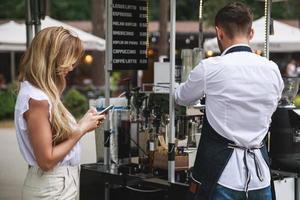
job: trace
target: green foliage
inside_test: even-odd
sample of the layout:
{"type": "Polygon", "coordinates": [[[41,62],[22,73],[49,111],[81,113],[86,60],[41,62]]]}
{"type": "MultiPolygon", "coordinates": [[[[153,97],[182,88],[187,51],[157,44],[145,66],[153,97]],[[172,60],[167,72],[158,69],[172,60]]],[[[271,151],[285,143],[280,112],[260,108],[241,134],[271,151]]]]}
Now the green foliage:
{"type": "MultiPolygon", "coordinates": [[[[49,0],[49,4],[50,16],[57,19],[62,20],[89,20],[91,17],[91,0],[49,0]]],[[[0,0],[0,18],[26,19],[25,18],[25,0],[0,0]]]]}
{"type": "Polygon", "coordinates": [[[51,17],[62,20],[86,20],[91,18],[91,0],[51,0],[50,3],[50,12],[51,17]]]}
{"type": "Polygon", "coordinates": [[[294,99],[294,103],[297,108],[299,109],[300,107],[300,95],[297,95],[294,99]]]}
{"type": "Polygon", "coordinates": [[[14,113],[16,100],[16,96],[14,84],[13,84],[8,87],[8,88],[4,90],[0,90],[0,120],[7,119],[13,119],[14,117],[14,113]]]}
{"type": "MultiPolygon", "coordinates": [[[[285,0],[287,1],[280,2],[276,2],[272,4],[272,13],[271,11],[272,18],[277,19],[297,19],[299,16],[299,11],[300,5],[299,0],[285,0]]],[[[211,25],[215,24],[214,23],[214,18],[218,10],[224,6],[228,3],[236,1],[237,0],[207,0],[205,1],[204,2],[204,18],[207,23],[211,25]]],[[[264,1],[256,0],[241,0],[239,1],[243,2],[249,6],[252,10],[254,15],[254,19],[261,18],[264,14],[264,1]]]]}
{"type": "Polygon", "coordinates": [[[119,86],[118,84],[119,84],[121,77],[121,72],[116,71],[112,73],[110,80],[110,84],[111,84],[110,86],[112,91],[117,91],[117,90],[119,86]]]}
{"type": "MultiPolygon", "coordinates": [[[[91,0],[50,0],[50,16],[62,20],[90,20],[91,16],[91,0]]],[[[300,10],[300,0],[287,0],[283,2],[276,2],[272,4],[272,17],[275,19],[298,19],[300,10]]],[[[0,0],[0,18],[4,18],[25,19],[25,0],[0,0]]],[[[176,0],[177,14],[177,20],[198,20],[199,4],[199,0],[176,0]]],[[[214,17],[218,9],[219,9],[227,3],[235,0],[204,0],[204,13],[205,21],[209,23],[209,24],[213,24],[214,17]]],[[[246,3],[253,9],[255,19],[256,19],[264,14],[264,2],[257,0],[239,0],[246,3]]],[[[158,20],[159,16],[159,0],[149,0],[150,13],[149,20],[158,20]]]]}
{"type": "Polygon", "coordinates": [[[300,1],[298,0],[287,0],[286,2],[282,2],[274,3],[272,6],[272,17],[274,17],[276,19],[298,19],[299,21],[300,13],[300,1]]]}
{"type": "MultiPolygon", "coordinates": [[[[179,20],[197,20],[198,18],[198,12],[199,0],[177,0],[176,3],[176,19],[179,20]]],[[[150,21],[156,20],[155,21],[159,20],[159,12],[160,0],[149,0],[149,9],[150,7],[149,17],[150,21]]]]}
{"type": "MultiPolygon", "coordinates": [[[[300,0],[287,0],[283,2],[276,2],[272,4],[272,17],[275,19],[298,19],[300,12],[300,0]]],[[[176,20],[198,20],[199,10],[199,4],[200,0],[176,0],[176,20]]],[[[239,1],[237,0],[204,0],[204,5],[203,10],[204,18],[205,22],[209,24],[209,25],[213,25],[215,16],[218,10],[225,5],[230,2],[239,1]]],[[[255,20],[256,19],[264,15],[264,2],[257,0],[239,0],[245,3],[250,6],[253,11],[255,20]]],[[[151,8],[150,16],[150,20],[159,20],[159,0],[150,0],[150,10],[151,8]]]]}
{"type": "Polygon", "coordinates": [[[179,20],[198,20],[199,16],[199,0],[178,0],[176,6],[176,19],[179,20]]]}
{"type": "Polygon", "coordinates": [[[88,102],[87,98],[83,95],[77,90],[73,88],[72,88],[67,91],[66,92],[63,98],[63,102],[66,107],[72,114],[75,118],[80,118],[87,111],[88,107],[88,102]]]}
{"type": "Polygon", "coordinates": [[[20,19],[24,19],[25,17],[25,0],[0,0],[0,18],[9,18],[20,19]]]}
{"type": "Polygon", "coordinates": [[[159,20],[158,19],[159,13],[159,0],[151,0],[153,1],[148,1],[148,6],[149,10],[148,13],[149,17],[149,21],[159,20]]]}

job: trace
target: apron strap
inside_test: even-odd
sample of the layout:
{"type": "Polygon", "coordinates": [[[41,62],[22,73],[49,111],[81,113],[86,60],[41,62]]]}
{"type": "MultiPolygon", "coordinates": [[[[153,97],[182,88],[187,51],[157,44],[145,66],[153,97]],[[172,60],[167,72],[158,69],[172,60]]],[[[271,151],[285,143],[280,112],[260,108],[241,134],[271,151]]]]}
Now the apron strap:
{"type": "Polygon", "coordinates": [[[246,193],[246,197],[248,200],[248,189],[251,178],[250,170],[249,169],[248,165],[247,154],[250,155],[251,158],[253,158],[255,166],[256,171],[256,175],[261,182],[265,179],[264,178],[262,172],[262,168],[258,160],[254,151],[254,150],[259,149],[261,149],[264,145],[263,143],[257,146],[253,146],[249,148],[248,148],[234,144],[229,143],[228,146],[228,148],[239,149],[243,151],[244,151],[244,155],[243,160],[246,170],[246,181],[244,190],[246,193]]]}

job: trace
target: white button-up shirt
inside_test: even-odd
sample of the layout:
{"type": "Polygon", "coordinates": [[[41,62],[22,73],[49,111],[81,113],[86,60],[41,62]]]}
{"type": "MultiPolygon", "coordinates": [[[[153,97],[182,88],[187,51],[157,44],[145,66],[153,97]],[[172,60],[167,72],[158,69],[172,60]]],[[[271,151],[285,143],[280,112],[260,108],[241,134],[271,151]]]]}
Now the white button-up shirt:
{"type": "MultiPolygon", "coordinates": [[[[234,142],[238,145],[249,147],[259,145],[267,133],[271,121],[271,117],[276,108],[284,86],[278,67],[275,63],[253,53],[242,51],[225,54],[232,47],[246,44],[239,44],[230,47],[225,50],[221,56],[214,57],[203,60],[191,71],[187,81],[178,87],[175,93],[175,101],[181,105],[191,105],[201,98],[205,93],[206,99],[206,114],[208,121],[214,130],[222,136],[234,142]]],[[[232,189],[243,191],[246,183],[246,170],[243,161],[244,152],[239,149],[234,149],[233,153],[228,162],[218,182],[219,184],[232,189]]],[[[255,167],[253,159],[248,154],[248,165],[251,175],[251,179],[249,185],[249,190],[261,189],[270,185],[270,176],[268,167],[263,158],[259,149],[254,151],[258,159],[261,166],[264,178],[261,182],[256,175],[255,167]]]]}

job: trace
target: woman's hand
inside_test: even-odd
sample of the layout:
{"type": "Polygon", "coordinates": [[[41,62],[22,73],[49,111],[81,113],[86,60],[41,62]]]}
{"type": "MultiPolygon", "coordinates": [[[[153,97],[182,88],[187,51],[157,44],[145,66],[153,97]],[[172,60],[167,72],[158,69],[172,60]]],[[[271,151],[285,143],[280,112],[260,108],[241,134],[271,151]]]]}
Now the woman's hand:
{"type": "Polygon", "coordinates": [[[106,118],[104,114],[102,115],[98,115],[96,110],[97,109],[93,108],[87,111],[87,112],[78,123],[78,127],[79,127],[81,133],[84,134],[95,129],[100,127],[103,122],[106,118]]]}

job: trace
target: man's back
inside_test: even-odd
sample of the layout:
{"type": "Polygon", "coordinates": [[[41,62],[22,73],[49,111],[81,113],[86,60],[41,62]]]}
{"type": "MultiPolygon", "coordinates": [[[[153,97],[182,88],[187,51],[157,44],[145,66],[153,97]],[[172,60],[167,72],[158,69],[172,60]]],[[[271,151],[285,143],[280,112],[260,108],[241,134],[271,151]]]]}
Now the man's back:
{"type": "Polygon", "coordinates": [[[272,114],[276,108],[282,89],[282,82],[279,70],[276,64],[268,60],[253,53],[247,52],[236,52],[209,59],[203,61],[203,65],[205,73],[205,81],[206,107],[207,117],[212,126],[219,134],[228,139],[233,141],[239,145],[248,146],[258,145],[266,134],[269,126],[272,114]]]}
{"type": "Polygon", "coordinates": [[[283,88],[283,83],[280,73],[276,64],[252,53],[249,44],[254,34],[252,27],[253,15],[250,8],[244,4],[237,1],[226,5],[217,12],[215,19],[215,26],[218,45],[223,55],[204,60],[190,73],[188,80],[177,88],[175,94],[175,99],[178,104],[185,105],[194,104],[201,96],[206,95],[206,112],[204,116],[202,135],[199,145],[192,175],[199,186],[199,199],[227,199],[272,200],[268,162],[267,148],[262,141],[267,133],[272,114],[275,110],[283,88]]]}
{"type": "MultiPolygon", "coordinates": [[[[187,105],[202,97],[205,93],[206,99],[206,116],[209,123],[214,130],[222,136],[232,141],[236,144],[248,148],[260,145],[268,130],[272,114],[275,110],[283,88],[283,84],[278,67],[275,63],[248,51],[240,51],[229,53],[226,52],[238,45],[238,48],[246,48],[251,49],[246,45],[241,44],[232,46],[225,50],[221,56],[206,59],[199,63],[190,74],[187,82],[180,86],[176,92],[175,98],[178,104],[187,105]]],[[[238,190],[243,190],[246,182],[247,177],[243,176],[246,172],[246,167],[242,161],[244,158],[244,152],[235,148],[218,182],[221,185],[238,190]]],[[[256,165],[249,155],[246,156],[248,160],[248,167],[252,176],[252,180],[249,184],[249,190],[258,189],[268,186],[270,182],[270,177],[268,167],[258,148],[254,151],[261,166],[261,170],[264,178],[261,182],[255,174],[256,165]]]]}

